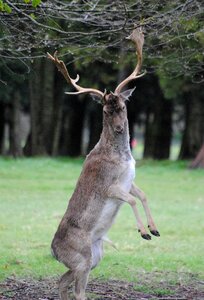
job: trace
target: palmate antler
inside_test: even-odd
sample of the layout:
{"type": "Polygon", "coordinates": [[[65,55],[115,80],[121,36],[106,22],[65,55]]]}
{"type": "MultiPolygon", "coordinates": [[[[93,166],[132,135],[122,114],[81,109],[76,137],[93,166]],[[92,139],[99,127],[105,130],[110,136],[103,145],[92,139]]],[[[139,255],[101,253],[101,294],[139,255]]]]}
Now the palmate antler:
{"type": "MultiPolygon", "coordinates": [[[[137,58],[138,58],[136,67],[135,68],[131,75],[130,75],[119,84],[115,90],[114,94],[119,95],[124,87],[131,81],[144,75],[146,73],[140,74],[139,74],[142,64],[142,53],[144,41],[144,35],[143,35],[141,27],[138,28],[133,30],[132,34],[126,39],[129,39],[135,43],[136,49],[137,58]]],[[[48,53],[47,54],[49,59],[53,61],[68,83],[72,85],[76,90],[76,92],[66,92],[66,94],[75,95],[83,94],[87,93],[94,94],[101,98],[105,97],[106,91],[102,92],[99,90],[91,88],[84,88],[76,84],[79,80],[79,75],[77,75],[76,79],[72,79],[69,74],[67,69],[63,61],[58,59],[57,55],[57,51],[56,51],[53,56],[48,53]]]]}
{"type": "Polygon", "coordinates": [[[78,73],[76,79],[72,79],[69,74],[67,69],[63,61],[58,59],[57,55],[57,51],[56,51],[53,56],[48,53],[47,54],[49,59],[50,59],[54,62],[58,69],[62,74],[68,83],[69,84],[70,84],[78,91],[76,92],[66,92],[66,94],[76,95],[88,93],[94,94],[100,97],[104,97],[104,93],[99,90],[91,88],[84,88],[76,84],[79,80],[79,76],[78,73]]]}
{"type": "Polygon", "coordinates": [[[146,73],[139,74],[142,64],[142,55],[144,40],[144,35],[141,27],[134,29],[130,36],[126,38],[132,41],[135,44],[136,48],[137,60],[137,64],[133,72],[125,79],[119,84],[115,90],[114,94],[120,94],[120,93],[125,86],[131,81],[137,78],[141,77],[146,73]]]}

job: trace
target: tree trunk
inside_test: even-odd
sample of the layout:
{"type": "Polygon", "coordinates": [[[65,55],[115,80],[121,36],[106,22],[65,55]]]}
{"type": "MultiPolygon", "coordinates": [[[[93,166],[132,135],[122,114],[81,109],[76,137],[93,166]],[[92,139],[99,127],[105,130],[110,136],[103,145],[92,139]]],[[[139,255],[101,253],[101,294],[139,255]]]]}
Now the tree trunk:
{"type": "Polygon", "coordinates": [[[154,115],[153,114],[148,108],[146,112],[145,125],[144,142],[144,147],[143,158],[153,158],[154,148],[154,141],[152,132],[153,120],[154,115]]]}
{"type": "Polygon", "coordinates": [[[154,142],[154,147],[153,158],[161,160],[162,159],[168,159],[170,154],[170,150],[172,133],[172,101],[161,98],[161,102],[159,107],[157,107],[157,111],[155,114],[155,121],[154,142]]]}
{"type": "Polygon", "coordinates": [[[97,143],[99,141],[102,130],[103,124],[102,126],[103,121],[103,117],[102,106],[98,104],[98,105],[95,103],[90,103],[89,108],[88,116],[89,134],[89,141],[88,145],[87,152],[88,153],[92,150],[97,143]]]}
{"type": "Polygon", "coordinates": [[[29,88],[31,119],[31,131],[24,149],[24,153],[27,155],[48,155],[52,153],[53,149],[53,139],[54,137],[53,130],[56,118],[54,120],[54,66],[51,62],[46,59],[35,59],[33,65],[33,71],[30,76],[29,81],[29,88]]]}
{"type": "Polygon", "coordinates": [[[59,153],[59,147],[60,137],[62,126],[63,107],[62,103],[56,111],[56,125],[54,129],[53,136],[52,150],[51,155],[53,156],[57,156],[59,153]]]}
{"type": "Polygon", "coordinates": [[[53,129],[53,140],[51,150],[51,154],[52,156],[56,156],[59,154],[60,136],[62,128],[63,109],[64,103],[64,81],[60,73],[60,71],[59,73],[56,67],[55,69],[54,89],[54,98],[53,117],[53,126],[52,131],[53,129]]]}
{"type": "Polygon", "coordinates": [[[66,109],[64,110],[62,128],[60,142],[60,148],[59,153],[64,156],[67,155],[72,157],[76,157],[80,155],[81,155],[82,149],[82,137],[85,112],[85,109],[86,103],[85,99],[78,99],[74,95],[72,99],[71,97],[67,100],[66,109]]]}
{"type": "Polygon", "coordinates": [[[144,155],[143,153],[144,158],[151,158],[160,160],[169,158],[172,132],[172,112],[173,106],[172,101],[165,99],[158,83],[157,78],[154,83],[154,87],[156,96],[154,102],[152,102],[150,106],[149,104],[146,111],[145,134],[144,155]]]}
{"type": "Polygon", "coordinates": [[[5,104],[2,102],[0,102],[0,154],[1,156],[4,152],[4,139],[5,123],[5,104]]]}
{"type": "Polygon", "coordinates": [[[56,68],[53,63],[49,60],[47,59],[43,59],[42,62],[42,78],[43,82],[42,93],[42,119],[43,141],[45,149],[46,154],[51,155],[53,149],[53,144],[54,132],[56,124],[57,111],[58,105],[56,105],[55,110],[54,109],[54,80],[56,68]]]}
{"type": "Polygon", "coordinates": [[[42,59],[35,59],[32,66],[33,71],[30,75],[29,82],[29,96],[30,100],[31,122],[31,131],[27,140],[24,150],[25,155],[31,156],[40,155],[46,155],[46,149],[44,141],[43,128],[43,124],[42,120],[43,112],[42,94],[43,88],[43,75],[44,73],[42,67],[42,59]]]}
{"type": "Polygon", "coordinates": [[[10,106],[9,121],[9,154],[15,157],[21,157],[23,153],[22,150],[20,135],[20,94],[18,90],[14,92],[14,94],[13,101],[10,106]]]}
{"type": "Polygon", "coordinates": [[[182,139],[181,147],[179,155],[179,159],[187,159],[194,158],[199,150],[203,142],[204,126],[203,127],[204,121],[204,111],[203,100],[201,96],[198,92],[192,89],[192,90],[188,92],[189,93],[185,95],[184,101],[185,100],[184,104],[185,122],[185,126],[182,139]]]}
{"type": "MultiPolygon", "coordinates": [[[[141,107],[139,107],[138,103],[137,94],[138,93],[134,94],[133,95],[130,100],[131,101],[127,101],[126,106],[127,104],[127,111],[129,127],[130,143],[130,147],[132,147],[132,143],[131,142],[135,137],[134,127],[137,122],[138,124],[139,115],[141,111],[141,107]]],[[[128,88],[132,88],[134,87],[133,85],[129,85],[128,88]]]]}

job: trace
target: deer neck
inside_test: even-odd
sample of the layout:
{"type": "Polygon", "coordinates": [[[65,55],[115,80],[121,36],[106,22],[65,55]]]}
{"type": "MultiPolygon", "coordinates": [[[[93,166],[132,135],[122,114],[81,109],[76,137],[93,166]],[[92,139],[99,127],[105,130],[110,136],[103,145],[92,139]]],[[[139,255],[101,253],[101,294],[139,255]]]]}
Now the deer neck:
{"type": "Polygon", "coordinates": [[[128,121],[126,121],[123,133],[117,134],[116,134],[110,126],[104,122],[103,127],[103,129],[99,143],[100,147],[109,152],[117,152],[120,154],[124,152],[130,152],[129,135],[128,121]]]}

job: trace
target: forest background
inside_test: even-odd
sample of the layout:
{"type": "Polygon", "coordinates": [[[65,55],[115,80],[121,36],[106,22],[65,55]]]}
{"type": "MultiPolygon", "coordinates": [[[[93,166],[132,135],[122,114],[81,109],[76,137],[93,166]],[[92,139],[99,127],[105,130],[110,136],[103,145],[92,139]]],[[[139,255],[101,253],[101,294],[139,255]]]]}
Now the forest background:
{"type": "Polygon", "coordinates": [[[54,53],[58,49],[59,56],[65,63],[72,77],[80,73],[80,85],[110,91],[114,89],[121,80],[132,72],[136,62],[133,45],[125,39],[135,26],[143,26],[145,37],[143,70],[147,72],[145,76],[130,84],[129,88],[137,86],[131,100],[127,105],[131,140],[134,147],[135,142],[143,144],[142,153],[143,158],[168,159],[171,155],[171,145],[178,144],[178,152],[174,158],[185,159],[194,159],[203,145],[204,133],[204,91],[203,87],[204,75],[204,13],[202,1],[88,1],[60,1],[20,0],[16,1],[0,0],[0,7],[0,121],[0,155],[25,156],[81,156],[89,152],[99,139],[102,128],[102,107],[89,96],[67,96],[64,92],[70,90],[66,82],[53,64],[47,59],[46,52],[54,53]]]}

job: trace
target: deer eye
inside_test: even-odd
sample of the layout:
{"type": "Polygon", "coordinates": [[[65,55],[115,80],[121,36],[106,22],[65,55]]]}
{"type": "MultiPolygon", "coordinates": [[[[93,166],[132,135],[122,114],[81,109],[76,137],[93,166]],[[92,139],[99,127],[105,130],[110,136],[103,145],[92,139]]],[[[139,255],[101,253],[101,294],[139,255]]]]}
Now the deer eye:
{"type": "Polygon", "coordinates": [[[125,106],[126,105],[122,106],[122,110],[124,111],[125,110],[125,106]]]}

